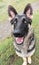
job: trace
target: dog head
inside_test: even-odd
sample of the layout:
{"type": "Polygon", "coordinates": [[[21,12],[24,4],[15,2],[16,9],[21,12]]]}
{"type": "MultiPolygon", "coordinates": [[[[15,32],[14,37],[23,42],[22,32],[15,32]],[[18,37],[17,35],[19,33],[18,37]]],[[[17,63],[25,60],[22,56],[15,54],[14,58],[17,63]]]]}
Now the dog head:
{"type": "MultiPolygon", "coordinates": [[[[10,5],[9,4],[8,11],[10,18],[11,16],[11,21],[10,21],[13,26],[14,24],[14,29],[13,34],[15,38],[16,42],[16,43],[20,44],[23,43],[25,37],[28,33],[29,29],[29,25],[31,22],[31,20],[27,17],[26,13],[26,9],[25,7],[24,11],[22,15],[21,14],[19,15],[15,9],[10,5]]],[[[27,7],[27,9],[28,9],[28,8],[27,7]]]]}

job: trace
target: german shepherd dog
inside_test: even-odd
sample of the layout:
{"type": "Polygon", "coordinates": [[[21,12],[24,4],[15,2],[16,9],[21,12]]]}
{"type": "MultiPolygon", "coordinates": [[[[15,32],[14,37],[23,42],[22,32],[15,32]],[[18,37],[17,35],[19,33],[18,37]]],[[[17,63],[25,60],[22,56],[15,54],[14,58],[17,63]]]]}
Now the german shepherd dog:
{"type": "Polygon", "coordinates": [[[26,10],[25,13],[23,12],[24,13],[19,15],[14,8],[14,6],[13,8],[10,4],[8,8],[8,13],[11,18],[11,22],[10,20],[12,27],[14,24],[14,29],[13,27],[14,31],[13,29],[14,40],[14,44],[13,44],[17,55],[23,58],[23,62],[24,61],[22,65],[27,65],[27,63],[31,64],[31,56],[34,54],[35,50],[35,40],[34,33],[32,27],[33,26],[28,23],[30,22],[31,24],[31,20],[28,19],[26,15],[26,10]],[[11,14],[11,12],[12,12],[12,13],[11,14]]]}

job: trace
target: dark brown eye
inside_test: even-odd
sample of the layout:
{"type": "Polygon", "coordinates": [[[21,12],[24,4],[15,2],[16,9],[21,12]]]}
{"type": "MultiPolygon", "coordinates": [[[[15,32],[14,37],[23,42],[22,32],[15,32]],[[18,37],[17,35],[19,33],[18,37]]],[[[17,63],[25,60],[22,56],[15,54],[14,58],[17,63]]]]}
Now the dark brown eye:
{"type": "Polygon", "coordinates": [[[17,23],[17,19],[15,19],[14,23],[17,23]]]}
{"type": "Polygon", "coordinates": [[[24,17],[23,22],[24,23],[26,23],[26,19],[24,17]]]}
{"type": "Polygon", "coordinates": [[[26,23],[26,21],[23,22],[26,23]]]}
{"type": "Polygon", "coordinates": [[[15,25],[16,24],[18,20],[17,21],[17,17],[14,21],[15,25]]]}

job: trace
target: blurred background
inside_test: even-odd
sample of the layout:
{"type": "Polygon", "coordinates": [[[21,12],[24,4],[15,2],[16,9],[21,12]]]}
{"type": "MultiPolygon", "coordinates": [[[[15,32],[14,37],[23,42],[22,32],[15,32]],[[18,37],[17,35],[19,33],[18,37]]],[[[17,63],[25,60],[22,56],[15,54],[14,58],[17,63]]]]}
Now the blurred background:
{"type": "Polygon", "coordinates": [[[12,5],[14,8],[15,6],[15,8],[19,14],[19,12],[23,12],[24,9],[27,4],[27,3],[31,3],[33,10],[33,20],[32,25],[34,29],[36,40],[36,51],[34,55],[32,57],[33,61],[32,59],[32,64],[30,65],[39,65],[39,0],[0,0],[0,65],[22,65],[23,60],[21,59],[23,58],[18,57],[15,53],[14,47],[13,44],[13,42],[14,44],[13,39],[11,35],[11,25],[9,21],[8,20],[9,16],[8,15],[8,10],[7,12],[8,8],[8,5],[12,5]]]}

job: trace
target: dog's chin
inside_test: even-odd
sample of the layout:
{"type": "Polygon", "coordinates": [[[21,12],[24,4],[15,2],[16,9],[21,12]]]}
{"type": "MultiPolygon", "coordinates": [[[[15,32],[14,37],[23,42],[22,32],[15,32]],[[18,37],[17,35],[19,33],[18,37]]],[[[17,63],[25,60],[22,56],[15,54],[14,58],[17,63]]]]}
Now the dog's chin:
{"type": "Polygon", "coordinates": [[[15,37],[15,40],[17,44],[22,44],[24,40],[24,37],[15,37]]]}

